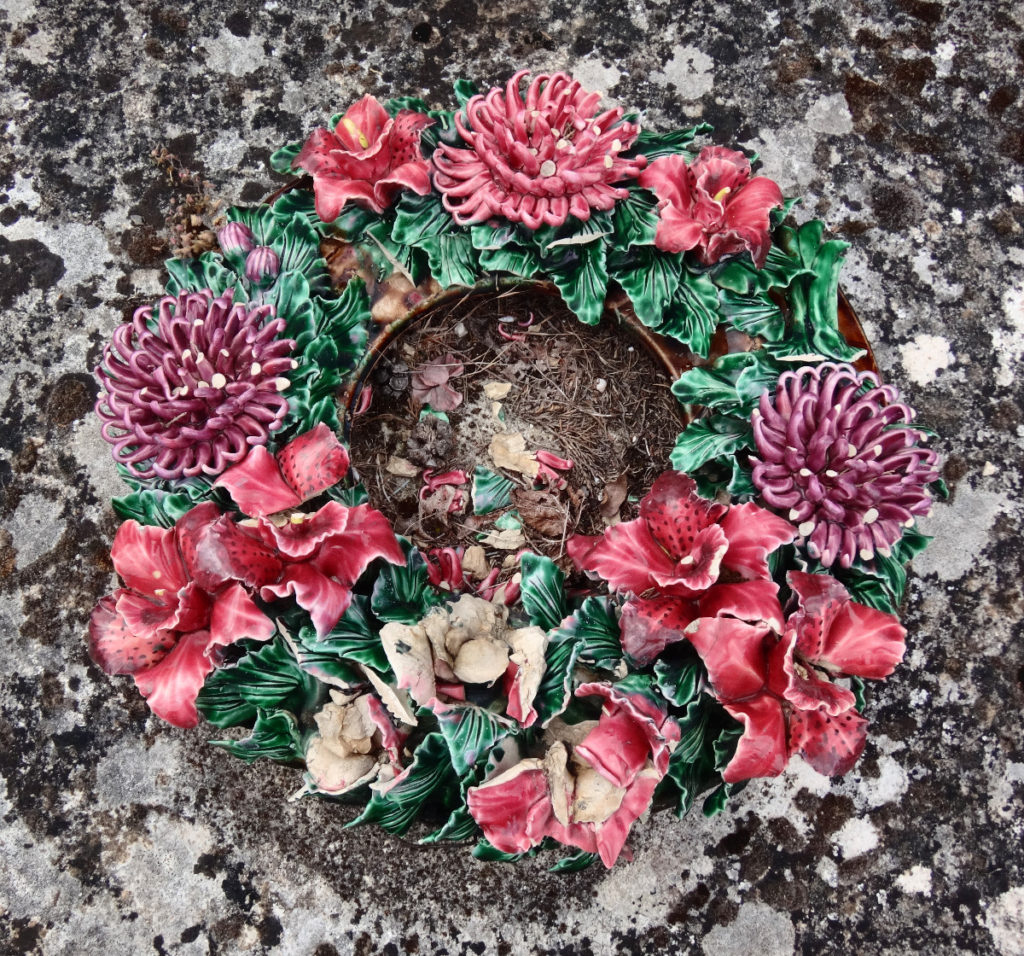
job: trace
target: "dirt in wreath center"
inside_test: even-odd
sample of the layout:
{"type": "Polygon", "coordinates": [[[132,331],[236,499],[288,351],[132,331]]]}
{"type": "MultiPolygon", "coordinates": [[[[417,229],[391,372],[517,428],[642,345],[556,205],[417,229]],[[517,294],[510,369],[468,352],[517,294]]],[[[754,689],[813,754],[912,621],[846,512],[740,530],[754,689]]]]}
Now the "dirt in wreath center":
{"type": "Polygon", "coordinates": [[[534,287],[475,293],[443,303],[409,324],[385,349],[366,380],[373,392],[367,407],[351,419],[351,458],[373,504],[391,519],[396,530],[422,549],[482,545],[492,565],[525,548],[550,556],[568,568],[564,542],[575,533],[596,534],[617,521],[635,517],[637,501],[663,469],[683,423],[667,374],[638,338],[611,313],[596,328],[581,324],[556,295],[534,287]]]}

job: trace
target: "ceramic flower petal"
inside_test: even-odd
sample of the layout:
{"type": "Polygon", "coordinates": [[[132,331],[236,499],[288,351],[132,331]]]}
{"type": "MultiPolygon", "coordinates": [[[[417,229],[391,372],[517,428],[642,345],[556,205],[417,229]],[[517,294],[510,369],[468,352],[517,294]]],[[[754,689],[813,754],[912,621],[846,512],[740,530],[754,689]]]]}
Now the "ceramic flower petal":
{"type": "Polygon", "coordinates": [[[757,626],[767,627],[780,634],[783,629],[784,616],[778,600],[778,586],[771,579],[744,581],[736,583],[715,585],[697,599],[697,612],[694,617],[733,617],[757,626]]]}
{"type": "Polygon", "coordinates": [[[721,521],[721,527],[728,540],[729,547],[722,561],[723,566],[737,573],[745,579],[769,579],[770,575],[766,556],[782,545],[791,543],[797,536],[797,530],[792,524],[769,511],[750,503],[733,505],[721,521]]]}
{"type": "Polygon", "coordinates": [[[184,587],[189,578],[180,555],[173,530],[150,526],[144,526],[133,520],[127,520],[118,529],[111,552],[114,568],[127,587],[143,594],[152,595],[157,589],[175,592],[184,587]]]}
{"type": "Polygon", "coordinates": [[[197,631],[181,637],[171,652],[156,664],[134,675],[135,683],[155,715],[175,726],[186,728],[197,726],[198,718],[195,701],[207,675],[213,670],[217,662],[209,652],[210,634],[205,631],[197,631]]]}
{"type": "Polygon", "coordinates": [[[694,602],[679,597],[660,597],[645,599],[633,597],[624,605],[620,619],[621,639],[623,649],[638,666],[645,666],[658,657],[667,646],[685,639],[685,630],[697,616],[697,608],[694,602]]]}
{"type": "Polygon", "coordinates": [[[281,578],[262,587],[260,593],[265,600],[293,595],[297,604],[310,614],[317,636],[322,637],[330,632],[350,605],[352,593],[350,586],[341,583],[325,575],[310,563],[285,564],[281,578]]]}
{"type": "Polygon", "coordinates": [[[723,772],[723,778],[726,783],[734,783],[757,777],[771,777],[779,775],[785,768],[790,752],[787,747],[787,724],[781,704],[776,698],[766,695],[760,695],[745,701],[724,703],[726,711],[743,724],[743,734],[739,740],[735,754],[723,772]]]}
{"type": "Polygon", "coordinates": [[[768,653],[774,641],[768,628],[729,618],[698,618],[687,630],[686,636],[697,650],[707,669],[709,679],[718,697],[724,701],[740,701],[758,694],[764,689],[768,679],[768,653]]]}
{"type": "Polygon", "coordinates": [[[258,446],[250,450],[242,462],[224,472],[216,481],[216,486],[226,488],[233,499],[243,513],[254,516],[268,515],[298,506],[302,502],[295,491],[284,479],[275,457],[263,446],[258,446]]]}
{"type": "Polygon", "coordinates": [[[117,600],[124,592],[118,591],[102,598],[92,612],[89,627],[89,653],[93,660],[108,674],[132,674],[158,663],[174,647],[175,635],[167,631],[155,631],[143,636],[132,630],[117,609],[117,600]]]}
{"type": "Polygon", "coordinates": [[[852,768],[863,752],[866,742],[867,721],[854,710],[849,710],[833,717],[822,710],[807,711],[797,710],[791,714],[789,723],[791,752],[799,752],[816,771],[829,776],[838,776],[846,773],[852,768]]]}
{"type": "Polygon", "coordinates": [[[210,646],[226,646],[242,639],[261,641],[269,640],[275,634],[275,624],[257,606],[246,590],[239,583],[233,583],[215,597],[210,617],[210,646]]]}
{"type": "Polygon", "coordinates": [[[467,805],[472,816],[481,827],[488,842],[503,852],[514,853],[525,852],[540,842],[547,833],[554,819],[552,805],[542,761],[534,758],[527,758],[490,780],[467,791],[467,805]]]}

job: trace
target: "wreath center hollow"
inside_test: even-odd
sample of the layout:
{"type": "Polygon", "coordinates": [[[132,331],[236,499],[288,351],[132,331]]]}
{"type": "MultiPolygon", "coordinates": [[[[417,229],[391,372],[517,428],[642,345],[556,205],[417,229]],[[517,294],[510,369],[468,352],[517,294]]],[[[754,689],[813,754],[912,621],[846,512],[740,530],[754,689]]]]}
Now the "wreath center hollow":
{"type": "Polygon", "coordinates": [[[539,283],[502,290],[467,291],[447,299],[405,323],[382,349],[354,399],[350,435],[352,460],[373,504],[394,522],[395,530],[423,548],[468,547],[482,543],[493,557],[525,547],[558,560],[564,559],[564,542],[575,533],[597,534],[616,521],[635,516],[635,502],[664,468],[684,420],[664,368],[617,312],[607,310],[598,326],[582,326],[557,295],[539,283]],[[431,485],[441,476],[450,476],[450,484],[431,485]]]}

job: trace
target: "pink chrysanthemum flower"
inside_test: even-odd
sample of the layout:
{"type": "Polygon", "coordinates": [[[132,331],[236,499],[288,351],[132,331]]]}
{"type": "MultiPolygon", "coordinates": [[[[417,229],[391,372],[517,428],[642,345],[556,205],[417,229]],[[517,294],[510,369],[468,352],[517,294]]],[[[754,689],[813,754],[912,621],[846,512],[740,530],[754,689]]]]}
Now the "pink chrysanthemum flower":
{"type": "Polygon", "coordinates": [[[519,88],[528,71],[517,71],[504,88],[492,88],[487,94],[474,96],[454,122],[468,149],[443,144],[434,152],[435,184],[457,223],[464,225],[499,216],[537,230],[542,225],[561,225],[569,215],[587,221],[592,209],[608,210],[628,192],[611,184],[636,177],[647,164],[644,156],[625,158],[619,155],[632,144],[639,132],[638,124],[621,121],[621,107],[596,115],[600,94],[585,92],[579,83],[564,73],[540,74],[529,83],[524,100],[519,88]]]}
{"type": "Polygon", "coordinates": [[[102,435],[113,447],[113,458],[140,478],[172,479],[203,474],[216,475],[243,458],[252,446],[266,444],[270,432],[280,427],[289,405],[282,393],[290,383],[283,375],[296,366],[290,356],[295,341],[280,338],[286,320],[274,317],[274,307],[232,304],[232,289],[217,297],[207,290],[160,299],[155,319],[152,306],[137,309],[131,321],[117,328],[96,373],[103,387],[95,409],[103,420],[102,435]]]}
{"type": "Polygon", "coordinates": [[[919,446],[923,432],[907,427],[915,418],[914,410],[899,401],[899,393],[892,385],[881,385],[878,376],[844,364],[824,363],[816,367],[804,367],[781,375],[774,394],[766,391],[753,415],[753,431],[760,459],[752,459],[754,483],[769,506],[788,510],[788,519],[796,524],[810,554],[828,568],[837,561],[848,568],[856,557],[870,561],[876,553],[885,556],[918,515],[928,514],[932,503],[926,486],[938,478],[936,452],[919,446]]]}

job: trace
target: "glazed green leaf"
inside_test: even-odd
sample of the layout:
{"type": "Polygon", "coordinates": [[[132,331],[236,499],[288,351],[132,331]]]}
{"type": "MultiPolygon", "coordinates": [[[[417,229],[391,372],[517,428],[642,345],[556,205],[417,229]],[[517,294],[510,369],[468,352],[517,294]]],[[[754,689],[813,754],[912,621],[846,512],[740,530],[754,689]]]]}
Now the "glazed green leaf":
{"type": "Polygon", "coordinates": [[[146,489],[124,496],[112,499],[112,504],[116,513],[123,519],[135,519],[139,524],[172,528],[178,519],[190,510],[196,502],[187,495],[171,493],[157,489],[146,489]]]}
{"type": "Polygon", "coordinates": [[[469,79],[459,78],[453,83],[453,90],[460,108],[465,108],[471,98],[479,93],[478,89],[475,83],[469,79]]]}
{"type": "Polygon", "coordinates": [[[579,644],[579,660],[598,668],[613,670],[621,663],[624,654],[620,639],[620,629],[610,598],[603,596],[589,596],[565,625],[566,631],[572,633],[579,644]]]}
{"type": "Polygon", "coordinates": [[[262,293],[262,301],[275,307],[276,315],[286,321],[284,336],[296,340],[295,353],[302,353],[316,335],[316,325],[314,308],[310,298],[311,293],[308,280],[299,272],[281,272],[273,285],[262,293]]]}
{"type": "Polygon", "coordinates": [[[696,152],[690,149],[696,137],[713,131],[713,127],[706,123],[701,123],[691,128],[658,133],[651,132],[645,129],[641,131],[631,148],[625,155],[643,155],[650,161],[662,156],[683,154],[688,162],[695,158],[696,152]]]}
{"type": "Polygon", "coordinates": [[[709,461],[733,454],[740,449],[753,447],[753,434],[749,421],[718,415],[691,422],[679,436],[670,457],[671,465],[678,471],[690,474],[709,461]]]}
{"type": "Polygon", "coordinates": [[[866,685],[864,679],[853,675],[849,676],[850,685],[850,689],[853,693],[855,698],[855,709],[863,714],[866,704],[866,685]]]}
{"type": "MultiPolygon", "coordinates": [[[[714,764],[715,770],[721,773],[734,756],[739,740],[743,733],[743,727],[737,723],[720,730],[713,744],[714,764]]],[[[744,789],[748,781],[744,781],[737,783],[720,783],[703,802],[702,811],[705,817],[711,817],[722,811],[728,799],[744,789]]]]}
{"type": "Polygon", "coordinates": [[[630,255],[619,260],[611,269],[611,275],[620,285],[629,297],[637,316],[643,324],[653,328],[661,326],[665,310],[673,300],[682,279],[682,256],[661,251],[652,246],[633,250],[630,255]]]}
{"type": "Polygon", "coordinates": [[[719,302],[717,289],[706,274],[698,274],[683,268],[679,285],[657,331],[681,342],[697,355],[704,357],[708,355],[711,339],[719,320],[719,302]]]}
{"type": "MultiPolygon", "coordinates": [[[[329,224],[331,231],[344,241],[354,243],[362,240],[368,227],[384,222],[381,215],[372,211],[358,206],[352,203],[346,203],[338,217],[329,224]]],[[[389,228],[385,222],[384,229],[389,228]]]]}
{"type": "Polygon", "coordinates": [[[487,862],[515,862],[535,854],[538,848],[522,853],[513,853],[501,851],[491,845],[485,838],[481,838],[471,852],[474,858],[487,862]]]}
{"type": "Polygon", "coordinates": [[[422,252],[418,255],[415,247],[397,243],[391,237],[391,228],[387,220],[380,220],[364,228],[364,245],[373,257],[381,279],[396,271],[406,276],[414,285],[422,281],[425,263],[422,258],[422,252]]]}
{"type": "Polygon", "coordinates": [[[571,688],[574,670],[582,643],[576,639],[575,631],[559,629],[552,633],[550,641],[545,653],[546,668],[533,705],[538,713],[538,722],[542,727],[547,725],[553,718],[564,712],[571,700],[571,688]]]}
{"type": "Polygon", "coordinates": [[[612,211],[612,218],[614,229],[614,244],[620,249],[625,249],[631,246],[650,245],[654,244],[658,221],[657,200],[654,194],[645,189],[631,188],[627,198],[616,203],[612,211]]]}
{"type": "Polygon", "coordinates": [[[310,344],[309,352],[319,366],[348,370],[354,367],[365,352],[368,340],[368,327],[371,321],[370,305],[364,281],[360,278],[354,278],[348,282],[340,296],[333,298],[316,297],[313,301],[317,341],[310,344]],[[321,342],[333,345],[333,361],[329,364],[318,358],[317,348],[322,348],[321,342]]]}
{"type": "Polygon", "coordinates": [[[432,275],[443,288],[450,288],[456,286],[472,286],[477,280],[477,253],[473,247],[469,236],[464,233],[452,233],[425,240],[421,245],[427,256],[428,266],[432,275]]]}
{"type": "Polygon", "coordinates": [[[453,704],[441,710],[432,711],[428,708],[421,709],[420,715],[432,712],[436,718],[439,730],[448,745],[451,763],[455,771],[460,777],[469,771],[481,758],[485,758],[497,742],[516,730],[516,722],[472,704],[453,704]]]}
{"type": "Polygon", "coordinates": [[[283,762],[302,760],[304,755],[304,736],[294,715],[284,710],[268,710],[258,707],[256,720],[249,736],[241,740],[210,740],[210,744],[228,751],[231,755],[250,763],[262,758],[283,762]]]}
{"type": "Polygon", "coordinates": [[[282,228],[267,207],[261,207],[267,210],[267,216],[274,226],[264,243],[274,249],[280,257],[280,273],[299,273],[306,279],[310,294],[328,293],[331,288],[331,280],[319,248],[320,236],[307,219],[297,212],[282,228]]]}
{"type": "Polygon", "coordinates": [[[549,868],[548,872],[555,873],[559,873],[576,872],[585,869],[601,859],[598,854],[580,851],[563,858],[549,868]]]}
{"type": "Polygon", "coordinates": [[[452,767],[447,744],[441,733],[431,733],[416,747],[411,762],[384,793],[371,787],[371,796],[363,812],[346,826],[376,823],[388,832],[400,835],[406,831],[427,801],[438,803],[441,796],[448,797],[457,786],[458,779],[452,767]]]}
{"type": "Polygon", "coordinates": [[[226,217],[229,222],[238,222],[250,229],[253,234],[256,245],[272,245],[279,232],[279,224],[269,206],[261,204],[254,206],[236,206],[228,209],[226,217]]]}
{"type": "Polygon", "coordinates": [[[235,664],[218,668],[207,678],[196,700],[196,705],[205,718],[219,728],[242,724],[249,725],[257,718],[259,708],[269,709],[282,708],[295,713],[302,713],[314,704],[319,694],[319,685],[314,677],[302,670],[283,638],[279,635],[266,644],[246,643],[251,649],[235,664]]]}
{"type": "Polygon", "coordinates": [[[545,630],[557,628],[568,613],[564,589],[565,575],[550,558],[537,555],[531,552],[524,552],[521,557],[521,565],[522,577],[521,582],[522,602],[531,623],[545,630]]]}
{"type": "Polygon", "coordinates": [[[216,253],[207,252],[197,259],[183,259],[173,258],[165,261],[168,277],[166,288],[168,295],[176,296],[181,292],[197,292],[210,289],[217,297],[230,288],[236,288],[236,302],[240,291],[241,280],[234,271],[224,266],[222,257],[216,253]]]}
{"type": "Polygon", "coordinates": [[[737,456],[732,463],[732,476],[726,488],[731,498],[738,501],[750,501],[758,496],[759,491],[752,481],[752,470],[740,461],[741,456],[737,456]]]}
{"type": "Polygon", "coordinates": [[[483,515],[511,505],[511,492],[515,485],[513,481],[478,464],[474,470],[471,494],[474,514],[483,515]]]}
{"type": "Polygon", "coordinates": [[[440,197],[435,193],[419,196],[409,191],[403,191],[395,208],[395,219],[391,232],[391,237],[397,244],[422,245],[425,240],[456,231],[457,227],[451,215],[442,205],[440,197]]]}
{"type": "Polygon", "coordinates": [[[606,266],[607,251],[603,241],[575,247],[575,261],[562,271],[552,272],[550,276],[566,304],[583,323],[596,326],[603,312],[609,278],[606,266]]]}
{"type": "MultiPolygon", "coordinates": [[[[681,404],[710,407],[719,410],[730,410],[740,404],[740,397],[737,392],[736,381],[739,375],[735,368],[723,368],[717,363],[709,367],[696,366],[682,373],[671,387],[672,393],[681,404]]],[[[752,356],[754,353],[741,353],[745,356],[752,356]]]]}
{"type": "Polygon", "coordinates": [[[387,673],[390,668],[379,635],[380,625],[371,612],[369,596],[354,595],[351,604],[331,631],[319,639],[312,628],[303,628],[299,636],[305,645],[333,652],[339,659],[364,664],[383,674],[387,673]]]}
{"type": "Polygon", "coordinates": [[[532,232],[531,238],[533,243],[543,256],[557,257],[560,250],[568,250],[595,243],[613,232],[613,223],[608,213],[595,210],[587,220],[580,220],[571,216],[558,226],[545,225],[532,232]]]}
{"type": "Polygon", "coordinates": [[[292,221],[292,217],[299,216],[321,236],[329,229],[328,225],[322,222],[316,212],[314,194],[310,191],[303,189],[292,189],[285,193],[276,200],[272,207],[273,216],[282,224],[292,221]]]}
{"type": "Polygon", "coordinates": [[[680,659],[661,658],[654,665],[655,682],[665,699],[674,705],[680,707],[687,706],[698,693],[702,669],[699,659],[695,655],[680,659]]]}
{"type": "Polygon", "coordinates": [[[301,151],[303,143],[299,142],[294,142],[286,145],[275,151],[270,157],[269,164],[274,171],[281,174],[288,174],[293,173],[293,163],[301,151]]]}
{"type": "Polygon", "coordinates": [[[385,622],[397,621],[406,624],[414,624],[422,619],[430,608],[443,602],[443,598],[429,584],[426,564],[421,554],[410,542],[400,537],[399,542],[406,557],[407,562],[405,567],[388,564],[384,565],[375,583],[370,601],[371,610],[376,617],[385,622]]]}
{"type": "Polygon", "coordinates": [[[772,342],[780,341],[786,334],[785,316],[781,307],[773,301],[767,292],[748,296],[739,295],[729,290],[723,290],[720,294],[720,302],[723,319],[737,329],[753,337],[760,337],[772,342]]]}
{"type": "Polygon", "coordinates": [[[528,278],[534,276],[540,269],[540,260],[535,250],[527,246],[528,239],[521,235],[514,223],[500,222],[494,226],[488,223],[471,226],[470,231],[471,243],[479,252],[479,265],[481,270],[492,272],[507,272],[522,277],[528,278]]]}

